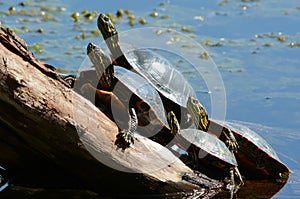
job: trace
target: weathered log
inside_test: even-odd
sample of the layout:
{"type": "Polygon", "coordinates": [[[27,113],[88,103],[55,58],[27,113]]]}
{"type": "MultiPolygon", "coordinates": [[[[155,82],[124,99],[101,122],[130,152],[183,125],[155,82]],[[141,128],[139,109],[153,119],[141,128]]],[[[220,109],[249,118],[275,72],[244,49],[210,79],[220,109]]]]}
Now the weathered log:
{"type": "Polygon", "coordinates": [[[223,184],[200,175],[192,175],[193,171],[173,155],[169,150],[146,138],[138,137],[133,147],[123,151],[117,148],[114,143],[118,130],[117,126],[92,104],[72,90],[51,67],[37,60],[28,50],[27,45],[8,28],[1,27],[0,33],[0,164],[9,171],[8,177],[14,184],[51,187],[85,188],[109,195],[118,193],[123,194],[166,193],[185,193],[193,191],[204,196],[210,191],[215,194],[223,184]]]}

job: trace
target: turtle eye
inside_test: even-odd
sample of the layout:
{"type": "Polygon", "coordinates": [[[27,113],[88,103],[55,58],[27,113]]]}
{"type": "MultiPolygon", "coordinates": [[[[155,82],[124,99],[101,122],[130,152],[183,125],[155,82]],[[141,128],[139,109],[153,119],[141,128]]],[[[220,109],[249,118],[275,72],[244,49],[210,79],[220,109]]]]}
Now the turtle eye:
{"type": "Polygon", "coordinates": [[[103,17],[104,21],[108,22],[109,21],[109,17],[107,16],[105,16],[103,17]]]}
{"type": "Polygon", "coordinates": [[[198,101],[194,98],[193,97],[192,102],[195,104],[197,104],[198,101]]]}

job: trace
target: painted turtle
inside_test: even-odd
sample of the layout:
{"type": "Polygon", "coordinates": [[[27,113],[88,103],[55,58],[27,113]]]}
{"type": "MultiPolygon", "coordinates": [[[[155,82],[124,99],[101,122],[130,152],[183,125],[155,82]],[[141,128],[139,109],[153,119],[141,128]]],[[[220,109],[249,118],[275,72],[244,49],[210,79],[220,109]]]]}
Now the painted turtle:
{"type": "Polygon", "coordinates": [[[244,184],[240,173],[238,168],[238,164],[234,155],[227,147],[223,142],[212,135],[197,129],[183,129],[181,130],[175,115],[172,111],[169,112],[167,117],[169,125],[174,135],[179,135],[176,136],[177,142],[176,144],[188,153],[192,159],[194,169],[198,170],[214,178],[221,179],[229,176],[230,178],[229,184],[231,192],[236,192],[239,187],[244,184]],[[234,175],[236,175],[238,179],[239,183],[235,185],[235,180],[234,175]]]}
{"type": "MultiPolygon", "coordinates": [[[[193,88],[179,71],[174,68],[170,62],[150,49],[134,49],[124,54],[119,44],[118,33],[115,26],[107,16],[101,13],[98,18],[97,24],[110,51],[115,65],[120,66],[133,71],[139,74],[152,84],[160,94],[166,110],[168,112],[172,110],[180,121],[181,128],[185,128],[190,126],[192,122],[189,116],[186,108],[186,104],[189,96],[196,97],[193,88]]],[[[204,126],[202,130],[206,130],[207,117],[208,119],[207,112],[203,106],[203,118],[202,118],[204,126]]]]}
{"type": "MultiPolygon", "coordinates": [[[[228,140],[228,138],[222,136],[232,134],[233,138],[235,138],[239,147],[237,149],[235,153],[241,172],[249,179],[253,178],[257,179],[266,177],[275,179],[275,181],[284,183],[287,181],[289,174],[289,169],[280,161],[275,152],[267,142],[261,137],[253,131],[248,128],[244,126],[233,123],[220,121],[209,120],[208,132],[217,136],[220,136],[220,139],[224,140],[228,140]],[[230,134],[226,133],[221,132],[230,132],[230,134]]],[[[192,114],[192,118],[195,123],[199,122],[199,118],[197,121],[197,115],[199,114],[197,106],[201,107],[201,105],[197,105],[196,100],[192,104],[188,105],[188,109],[192,114]]]]}
{"type": "MultiPolygon", "coordinates": [[[[95,99],[95,105],[101,109],[111,117],[118,125],[121,130],[117,140],[120,144],[119,139],[123,138],[125,139],[125,143],[122,148],[128,147],[133,141],[133,134],[132,130],[136,128],[132,121],[136,121],[137,116],[139,127],[143,129],[138,131],[145,133],[145,137],[157,136],[153,133],[163,132],[167,132],[164,138],[168,138],[168,133],[171,141],[172,137],[171,132],[168,126],[163,105],[159,95],[155,89],[143,78],[137,74],[123,68],[119,67],[114,68],[111,61],[110,57],[105,54],[96,44],[89,43],[87,47],[87,52],[88,56],[96,70],[99,81],[96,86],[91,85],[92,80],[87,80],[91,82],[80,84],[80,88],[78,90],[86,97],[91,100],[95,99]],[[135,109],[128,115],[128,111],[133,110],[129,108],[135,109]],[[129,121],[129,123],[123,121],[129,121]]],[[[93,72],[85,72],[83,76],[91,77],[93,72]]],[[[164,143],[161,139],[160,141],[164,143]]]]}
{"type": "Polygon", "coordinates": [[[269,144],[266,140],[252,130],[247,127],[243,125],[231,122],[223,121],[211,121],[211,133],[214,133],[214,129],[222,128],[231,130],[236,138],[239,145],[240,146],[235,155],[239,164],[239,167],[245,177],[249,179],[253,179],[268,178],[272,179],[276,182],[285,184],[289,177],[290,172],[287,166],[281,162],[273,148],[269,144]]]}

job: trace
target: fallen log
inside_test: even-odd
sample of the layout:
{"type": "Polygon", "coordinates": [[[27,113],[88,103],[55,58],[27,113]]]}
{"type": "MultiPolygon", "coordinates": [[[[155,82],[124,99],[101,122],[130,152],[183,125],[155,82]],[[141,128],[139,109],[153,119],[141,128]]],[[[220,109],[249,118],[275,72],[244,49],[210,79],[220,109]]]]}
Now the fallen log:
{"type": "Polygon", "coordinates": [[[139,136],[132,147],[123,151],[117,148],[114,143],[118,130],[117,126],[91,103],[73,91],[50,66],[39,61],[29,52],[26,44],[8,28],[1,27],[0,32],[0,159],[0,165],[7,169],[10,181],[15,184],[42,187],[86,188],[106,195],[123,194],[142,195],[148,193],[163,194],[177,193],[184,194],[191,193],[206,196],[217,193],[222,185],[219,181],[212,180],[202,175],[197,175],[177,158],[166,148],[146,138],[139,136]]]}

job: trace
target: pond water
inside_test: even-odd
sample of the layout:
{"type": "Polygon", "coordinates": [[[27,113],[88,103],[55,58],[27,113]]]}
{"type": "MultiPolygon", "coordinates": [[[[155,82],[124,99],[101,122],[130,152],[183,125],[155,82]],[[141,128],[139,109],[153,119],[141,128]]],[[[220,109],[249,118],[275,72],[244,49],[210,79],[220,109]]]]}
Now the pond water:
{"type": "MultiPolygon", "coordinates": [[[[90,12],[103,13],[109,12],[115,14],[118,8],[127,9],[135,15],[135,25],[131,26],[127,18],[118,20],[117,27],[120,32],[142,27],[171,28],[184,34],[202,45],[209,53],[222,77],[226,92],[226,120],[233,120],[244,121],[255,130],[271,144],[278,154],[280,159],[289,166],[292,172],[288,184],[273,198],[300,198],[300,156],[299,151],[300,131],[300,30],[300,2],[296,0],[271,0],[267,1],[255,0],[234,0],[204,1],[181,0],[167,1],[160,0],[150,1],[97,1],[87,0],[83,2],[79,0],[68,1],[56,0],[52,1],[28,0],[22,2],[15,0],[8,1],[0,0],[0,22],[14,29],[29,44],[33,53],[40,59],[53,66],[60,67],[62,72],[73,70],[77,70],[85,57],[85,50],[88,42],[101,43],[103,38],[97,33],[96,18],[79,16],[77,22],[70,16],[76,12],[80,13],[86,9],[90,12]],[[138,22],[142,18],[148,22],[144,25],[138,22]],[[158,17],[150,17],[151,12],[154,16],[157,12],[158,17]]],[[[184,74],[188,75],[197,95],[210,113],[212,112],[211,97],[206,85],[197,83],[203,81],[200,76],[195,76],[181,68],[184,74]]]]}

